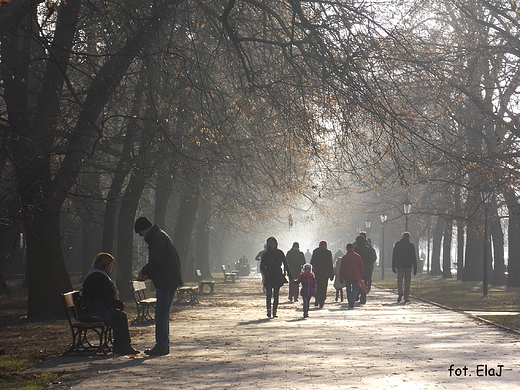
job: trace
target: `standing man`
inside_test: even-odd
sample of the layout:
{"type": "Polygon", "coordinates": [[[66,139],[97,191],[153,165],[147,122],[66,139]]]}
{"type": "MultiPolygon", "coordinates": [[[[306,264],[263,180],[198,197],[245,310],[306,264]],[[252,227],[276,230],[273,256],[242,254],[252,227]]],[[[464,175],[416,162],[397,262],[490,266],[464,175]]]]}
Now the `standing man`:
{"type": "Polygon", "coordinates": [[[392,271],[397,274],[398,297],[396,302],[400,303],[404,294],[405,303],[410,302],[409,296],[410,290],[412,267],[414,276],[417,272],[417,262],[414,244],[410,242],[410,232],[404,232],[402,239],[395,244],[393,249],[392,264],[392,271]],[[403,279],[404,281],[404,289],[403,286],[403,279]]]}
{"type": "Polygon", "coordinates": [[[180,258],[167,233],[160,229],[157,224],[153,225],[146,217],[139,217],[134,224],[135,232],[142,236],[148,245],[149,257],[147,264],[143,267],[136,279],[140,281],[151,279],[156,289],[155,327],[156,337],[156,345],[151,349],[146,349],[145,353],[149,355],[160,356],[169,354],[169,322],[170,308],[174,294],[177,288],[183,285],[180,266],[180,258]]]}
{"type": "Polygon", "coordinates": [[[316,279],[317,286],[317,290],[315,298],[315,306],[319,305],[320,309],[323,308],[326,297],[329,278],[331,282],[334,278],[334,269],[331,251],[327,249],[327,241],[320,241],[319,247],[314,250],[312,256],[311,261],[316,279]]]}
{"type": "MultiPolygon", "coordinates": [[[[292,248],[287,252],[286,257],[287,262],[291,271],[294,275],[300,274],[303,266],[306,262],[304,254],[300,251],[298,242],[294,242],[292,248]]],[[[288,298],[291,303],[294,298],[294,302],[298,302],[298,294],[299,284],[293,283],[292,279],[289,285],[289,294],[288,298]]]]}

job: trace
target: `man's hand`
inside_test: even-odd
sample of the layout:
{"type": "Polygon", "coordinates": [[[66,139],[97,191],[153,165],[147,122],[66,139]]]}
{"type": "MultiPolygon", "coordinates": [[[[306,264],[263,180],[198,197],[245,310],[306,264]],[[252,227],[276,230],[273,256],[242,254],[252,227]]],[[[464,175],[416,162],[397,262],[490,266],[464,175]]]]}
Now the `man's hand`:
{"type": "Polygon", "coordinates": [[[136,279],[138,281],[144,281],[148,280],[148,276],[146,275],[142,275],[144,274],[139,273],[136,279]]]}

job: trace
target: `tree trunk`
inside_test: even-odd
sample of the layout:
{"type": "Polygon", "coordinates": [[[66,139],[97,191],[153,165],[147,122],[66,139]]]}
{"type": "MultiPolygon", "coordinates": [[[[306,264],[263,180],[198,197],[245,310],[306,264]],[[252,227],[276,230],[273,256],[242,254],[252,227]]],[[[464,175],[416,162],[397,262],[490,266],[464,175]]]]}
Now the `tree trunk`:
{"type": "MultiPolygon", "coordinates": [[[[131,290],[128,287],[130,282],[134,277],[133,237],[135,233],[134,228],[134,224],[136,212],[143,191],[152,172],[152,166],[154,155],[152,151],[154,148],[153,140],[157,129],[152,126],[141,134],[139,151],[134,169],[121,202],[121,206],[119,216],[117,242],[118,263],[116,269],[117,275],[116,282],[120,286],[120,294],[123,300],[131,300],[131,290]]],[[[154,119],[153,105],[148,101],[147,108],[144,114],[144,118],[150,123],[154,123],[154,119]]]]}
{"type": "Polygon", "coordinates": [[[101,198],[100,177],[99,172],[93,169],[86,174],[81,176],[81,180],[85,183],[85,188],[89,191],[85,194],[91,197],[90,202],[84,202],[75,200],[75,204],[79,211],[79,215],[83,232],[83,244],[81,252],[81,268],[82,274],[81,279],[82,281],[90,269],[93,259],[101,250],[102,231],[103,221],[104,204],[99,199],[101,198]]]}
{"type": "Polygon", "coordinates": [[[70,278],[66,269],[61,247],[61,238],[59,233],[60,207],[51,205],[47,202],[42,202],[38,208],[31,207],[30,213],[24,213],[25,229],[27,241],[28,289],[28,318],[32,320],[51,319],[64,317],[64,312],[60,294],[72,290],[70,278]]]}
{"type": "Polygon", "coordinates": [[[162,229],[166,229],[166,218],[169,202],[173,191],[174,179],[171,177],[166,177],[160,180],[160,183],[156,183],[156,190],[155,213],[155,223],[159,225],[162,229]]]}
{"type": "Polygon", "coordinates": [[[443,261],[442,278],[452,278],[451,269],[451,247],[452,243],[453,223],[453,219],[446,219],[444,224],[443,247],[443,261]]]}
{"type": "Polygon", "coordinates": [[[507,269],[508,273],[507,280],[507,287],[520,287],[520,205],[517,200],[516,193],[514,189],[509,186],[504,189],[503,194],[507,204],[509,213],[508,236],[508,264],[507,269]]]}
{"type": "Polygon", "coordinates": [[[431,264],[430,275],[441,275],[442,273],[440,266],[440,262],[441,242],[444,229],[445,220],[441,217],[438,217],[436,221],[435,227],[433,233],[433,246],[431,258],[431,264]]]}
{"type": "Polygon", "coordinates": [[[129,282],[135,278],[133,267],[133,249],[134,223],[136,211],[139,203],[140,198],[147,181],[147,177],[144,173],[144,170],[138,170],[137,174],[132,175],[122,200],[121,205],[121,212],[119,213],[117,245],[116,283],[118,286],[122,301],[127,301],[132,299],[129,282]]]}
{"type": "Polygon", "coordinates": [[[211,225],[210,227],[211,211],[211,196],[205,188],[205,195],[201,202],[199,209],[197,221],[196,248],[195,250],[196,268],[201,271],[203,278],[212,278],[210,262],[210,247],[209,249],[211,225]]]}
{"type": "MultiPolygon", "coordinates": [[[[463,276],[463,281],[481,281],[483,278],[483,242],[484,222],[480,215],[476,213],[474,218],[467,221],[467,236],[465,260],[465,264],[463,276]]],[[[476,202],[472,203],[476,205],[476,202]]]]}
{"type": "Polygon", "coordinates": [[[494,217],[491,218],[490,225],[490,230],[492,238],[493,252],[489,252],[490,254],[493,253],[492,260],[493,258],[493,268],[492,272],[491,284],[495,286],[505,286],[507,282],[505,271],[504,244],[504,236],[499,218],[496,217],[496,212],[494,212],[494,217]]]}
{"type": "Polygon", "coordinates": [[[457,276],[457,280],[462,280],[463,276],[464,260],[464,246],[465,242],[464,229],[464,222],[460,220],[457,220],[457,276]]]}
{"type": "Polygon", "coordinates": [[[192,252],[192,240],[196,219],[197,212],[199,207],[200,199],[199,183],[196,178],[190,177],[185,180],[184,190],[181,196],[180,201],[179,209],[176,222],[175,232],[173,238],[173,242],[179,254],[181,262],[181,269],[184,281],[193,281],[195,278],[194,274],[195,268],[194,256],[190,256],[192,252]]]}
{"type": "MultiPolygon", "coordinates": [[[[127,176],[130,172],[131,162],[131,154],[133,149],[138,127],[136,121],[142,105],[143,89],[142,84],[140,81],[135,88],[134,95],[134,100],[121,154],[116,167],[106,201],[105,214],[103,227],[102,246],[102,251],[110,253],[117,257],[117,253],[114,249],[114,242],[116,235],[116,222],[120,201],[120,195],[123,189],[123,185],[127,176]]],[[[142,67],[140,80],[144,80],[142,76],[145,67],[142,67]]]]}

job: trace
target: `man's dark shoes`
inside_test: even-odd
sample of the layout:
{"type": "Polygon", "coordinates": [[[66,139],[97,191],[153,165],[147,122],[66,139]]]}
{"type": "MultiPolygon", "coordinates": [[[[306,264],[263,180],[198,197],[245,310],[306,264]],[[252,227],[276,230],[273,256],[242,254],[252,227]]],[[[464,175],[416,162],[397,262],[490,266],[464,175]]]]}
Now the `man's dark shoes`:
{"type": "Polygon", "coordinates": [[[399,294],[397,299],[397,303],[400,303],[402,298],[402,296],[403,295],[399,294]]]}
{"type": "Polygon", "coordinates": [[[169,349],[163,349],[155,347],[154,348],[145,350],[145,354],[146,354],[150,356],[161,356],[168,355],[169,353],[169,349]]]}
{"type": "Polygon", "coordinates": [[[140,353],[141,352],[137,350],[130,346],[126,346],[128,347],[124,347],[118,348],[119,347],[114,347],[113,352],[114,354],[125,355],[136,355],[140,353]]]}

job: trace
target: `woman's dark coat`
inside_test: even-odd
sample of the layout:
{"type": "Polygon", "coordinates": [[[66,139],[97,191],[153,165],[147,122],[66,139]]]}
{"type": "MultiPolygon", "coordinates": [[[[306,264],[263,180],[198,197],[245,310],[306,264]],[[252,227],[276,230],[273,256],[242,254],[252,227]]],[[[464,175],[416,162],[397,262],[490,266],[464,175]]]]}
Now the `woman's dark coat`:
{"type": "Polygon", "coordinates": [[[288,265],[284,254],[281,250],[268,248],[261,257],[260,270],[264,277],[263,283],[265,287],[280,287],[287,282],[284,275],[287,274],[291,280],[292,278],[292,273],[288,265]],[[282,271],[282,264],[284,268],[282,271]]]}

